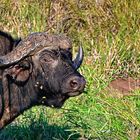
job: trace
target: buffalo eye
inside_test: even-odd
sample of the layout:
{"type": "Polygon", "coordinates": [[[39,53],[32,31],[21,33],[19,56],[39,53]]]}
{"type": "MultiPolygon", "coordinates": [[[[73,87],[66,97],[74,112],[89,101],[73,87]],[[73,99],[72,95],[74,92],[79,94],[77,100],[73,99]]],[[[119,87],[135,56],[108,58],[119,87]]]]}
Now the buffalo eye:
{"type": "Polygon", "coordinates": [[[43,60],[44,62],[48,62],[48,61],[45,57],[43,60]]]}
{"type": "Polygon", "coordinates": [[[55,68],[58,64],[58,60],[51,57],[44,57],[46,58],[42,58],[41,61],[41,62],[46,64],[52,67],[53,68],[55,68]]]}
{"type": "Polygon", "coordinates": [[[51,63],[55,60],[51,57],[44,57],[46,58],[41,58],[41,61],[45,63],[51,63]]]}

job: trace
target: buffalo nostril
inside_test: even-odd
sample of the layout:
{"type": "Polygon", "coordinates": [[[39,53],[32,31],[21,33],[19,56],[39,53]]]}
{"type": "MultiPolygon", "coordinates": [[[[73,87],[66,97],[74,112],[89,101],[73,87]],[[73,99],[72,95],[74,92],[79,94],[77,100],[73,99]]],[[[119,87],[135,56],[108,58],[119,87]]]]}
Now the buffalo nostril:
{"type": "Polygon", "coordinates": [[[70,83],[70,87],[74,89],[76,89],[80,86],[79,85],[77,80],[71,80],[70,83]]]}
{"type": "Polygon", "coordinates": [[[66,82],[65,80],[62,86],[65,87],[63,89],[63,93],[65,93],[70,97],[76,96],[82,93],[86,84],[86,82],[84,78],[85,77],[79,76],[70,76],[67,80],[66,78],[66,82]]]}

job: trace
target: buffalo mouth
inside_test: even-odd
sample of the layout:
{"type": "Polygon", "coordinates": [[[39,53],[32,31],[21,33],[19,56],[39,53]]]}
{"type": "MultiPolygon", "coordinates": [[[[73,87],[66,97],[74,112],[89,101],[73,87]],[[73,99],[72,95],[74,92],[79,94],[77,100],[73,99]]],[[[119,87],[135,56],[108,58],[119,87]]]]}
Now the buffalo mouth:
{"type": "Polygon", "coordinates": [[[76,91],[74,92],[70,92],[66,94],[70,97],[74,97],[79,95],[83,92],[81,91],[76,91]]]}

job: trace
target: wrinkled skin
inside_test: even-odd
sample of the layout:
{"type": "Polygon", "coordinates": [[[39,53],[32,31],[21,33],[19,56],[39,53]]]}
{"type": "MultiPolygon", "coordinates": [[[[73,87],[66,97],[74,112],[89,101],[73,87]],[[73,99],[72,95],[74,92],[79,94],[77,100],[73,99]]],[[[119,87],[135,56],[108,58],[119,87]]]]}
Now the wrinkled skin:
{"type": "Polygon", "coordinates": [[[60,108],[69,97],[73,97],[81,94],[84,89],[85,85],[85,79],[75,68],[73,64],[71,51],[67,49],[60,49],[52,50],[42,49],[34,54],[33,56],[29,56],[15,64],[6,68],[1,68],[0,93],[0,129],[1,129],[13,120],[24,111],[29,108],[36,105],[43,105],[51,107],[60,108]]]}

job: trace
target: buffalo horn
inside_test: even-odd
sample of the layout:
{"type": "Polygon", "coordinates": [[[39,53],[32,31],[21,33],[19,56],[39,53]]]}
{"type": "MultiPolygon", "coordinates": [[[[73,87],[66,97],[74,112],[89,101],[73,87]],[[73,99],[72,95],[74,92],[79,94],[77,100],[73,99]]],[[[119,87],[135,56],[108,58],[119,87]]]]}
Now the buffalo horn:
{"type": "Polygon", "coordinates": [[[83,49],[80,45],[77,56],[76,57],[73,61],[73,62],[75,69],[78,69],[82,63],[84,55],[83,49]]]}
{"type": "Polygon", "coordinates": [[[31,34],[21,41],[19,43],[14,50],[4,56],[0,56],[0,67],[11,66],[11,65],[16,63],[28,56],[30,56],[34,54],[40,50],[44,48],[51,49],[58,49],[58,47],[65,49],[70,48],[71,46],[70,42],[66,36],[60,35],[50,35],[46,32],[36,32],[38,33],[33,33],[31,34]]]}

